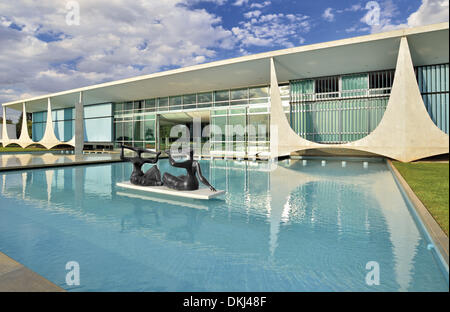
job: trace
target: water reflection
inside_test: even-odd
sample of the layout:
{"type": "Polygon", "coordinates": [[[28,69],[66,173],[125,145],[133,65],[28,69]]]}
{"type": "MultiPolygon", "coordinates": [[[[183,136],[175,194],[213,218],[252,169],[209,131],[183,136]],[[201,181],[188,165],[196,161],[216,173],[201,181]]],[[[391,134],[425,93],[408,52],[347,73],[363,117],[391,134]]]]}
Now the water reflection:
{"type": "Polygon", "coordinates": [[[121,231],[122,233],[127,231],[139,229],[148,228],[161,225],[160,220],[159,214],[156,208],[150,207],[150,209],[143,209],[141,205],[137,204],[134,204],[134,209],[132,213],[123,216],[121,220],[121,231]]]}
{"type": "MultiPolygon", "coordinates": [[[[227,190],[223,198],[209,201],[191,200],[182,200],[161,196],[154,196],[116,188],[115,183],[127,180],[132,168],[126,164],[105,165],[29,171],[25,173],[8,172],[2,175],[1,196],[36,203],[38,207],[54,213],[71,215],[87,223],[108,225],[112,230],[121,235],[139,234],[149,241],[174,242],[202,246],[203,250],[212,250],[223,255],[234,253],[238,256],[246,256],[256,259],[256,266],[263,268],[268,265],[287,272],[302,285],[304,279],[315,278],[327,285],[338,279],[332,270],[326,277],[321,274],[336,265],[351,276],[357,274],[363,275],[365,262],[374,260],[382,263],[385,274],[394,276],[386,285],[387,289],[404,291],[409,289],[413,282],[419,249],[422,237],[409,213],[392,177],[383,164],[369,164],[368,168],[347,161],[345,168],[340,162],[326,162],[324,167],[320,161],[289,161],[277,163],[216,160],[201,162],[204,174],[216,188],[227,190]]],[[[347,281],[350,288],[365,289],[363,277],[360,281],[347,281]]],[[[174,170],[162,161],[160,170],[174,170]]],[[[122,246],[123,252],[126,253],[127,246],[122,246]]]]}

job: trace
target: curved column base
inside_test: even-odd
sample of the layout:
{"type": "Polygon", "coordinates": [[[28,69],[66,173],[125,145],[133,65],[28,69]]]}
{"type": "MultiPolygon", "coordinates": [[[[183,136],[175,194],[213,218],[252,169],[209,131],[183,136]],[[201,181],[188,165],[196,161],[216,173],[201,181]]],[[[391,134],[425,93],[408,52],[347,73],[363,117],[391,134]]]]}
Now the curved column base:
{"type": "Polygon", "coordinates": [[[294,132],[290,126],[282,107],[274,62],[271,58],[271,126],[279,127],[277,133],[271,135],[271,141],[278,142],[278,150],[272,152],[271,157],[289,156],[292,152],[313,149],[344,149],[368,152],[404,162],[408,162],[428,157],[449,153],[449,136],[440,130],[430,118],[424,104],[417,84],[412,61],[406,37],[401,37],[393,85],[387,107],[382,119],[376,129],[367,136],[359,140],[343,144],[320,144],[303,139],[294,132]]]}

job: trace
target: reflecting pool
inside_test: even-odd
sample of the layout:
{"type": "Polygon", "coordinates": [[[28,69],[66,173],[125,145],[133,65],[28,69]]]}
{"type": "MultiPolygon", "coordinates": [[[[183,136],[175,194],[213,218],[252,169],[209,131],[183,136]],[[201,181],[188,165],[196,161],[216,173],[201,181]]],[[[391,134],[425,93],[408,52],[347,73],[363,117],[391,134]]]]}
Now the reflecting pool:
{"type": "MultiPolygon", "coordinates": [[[[159,196],[115,187],[115,183],[127,180],[132,170],[130,163],[67,167],[56,169],[7,172],[0,174],[0,251],[13,258],[54,283],[70,291],[448,291],[448,280],[432,248],[412,216],[386,164],[381,161],[371,161],[364,167],[362,161],[347,160],[345,167],[340,161],[327,160],[324,164],[319,160],[286,160],[277,163],[217,160],[201,162],[203,174],[217,189],[226,190],[226,195],[208,201],[159,196]],[[66,264],[74,260],[80,265],[80,286],[66,285],[66,264]],[[373,272],[365,266],[376,261],[379,268],[379,285],[369,285],[365,279],[373,272]]],[[[182,174],[182,170],[171,168],[165,159],[159,162],[160,171],[182,174]]]]}

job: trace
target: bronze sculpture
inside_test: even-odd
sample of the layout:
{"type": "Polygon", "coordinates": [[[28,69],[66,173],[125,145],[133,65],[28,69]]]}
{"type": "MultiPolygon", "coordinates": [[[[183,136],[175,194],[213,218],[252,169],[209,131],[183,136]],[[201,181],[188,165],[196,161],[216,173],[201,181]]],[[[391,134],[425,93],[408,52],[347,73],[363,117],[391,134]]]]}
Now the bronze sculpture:
{"type": "Polygon", "coordinates": [[[155,164],[158,160],[161,152],[154,152],[150,150],[121,145],[121,152],[120,156],[121,160],[127,161],[133,163],[133,171],[130,177],[130,182],[135,185],[146,186],[159,186],[163,185],[160,172],[157,166],[152,166],[145,174],[142,170],[142,166],[147,163],[155,164]],[[124,148],[131,150],[137,153],[137,157],[124,157],[124,148]],[[149,153],[156,154],[156,158],[141,158],[142,153],[149,153]]]}
{"type": "Polygon", "coordinates": [[[196,176],[197,174],[201,182],[210,188],[210,190],[216,192],[216,189],[212,186],[209,183],[203,176],[201,171],[200,164],[193,157],[194,151],[190,148],[189,155],[189,159],[181,162],[176,162],[172,157],[170,150],[166,151],[169,157],[169,163],[173,166],[179,168],[183,168],[187,170],[187,175],[175,176],[168,173],[164,173],[163,178],[163,184],[168,187],[176,190],[185,191],[195,190],[199,189],[199,183],[196,176]]]}

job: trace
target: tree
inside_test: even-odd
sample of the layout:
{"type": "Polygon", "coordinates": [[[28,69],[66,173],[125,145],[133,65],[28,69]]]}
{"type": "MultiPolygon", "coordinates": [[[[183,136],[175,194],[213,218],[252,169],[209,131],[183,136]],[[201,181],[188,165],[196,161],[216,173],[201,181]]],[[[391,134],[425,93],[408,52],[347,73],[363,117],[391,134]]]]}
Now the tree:
{"type": "MultiPolygon", "coordinates": [[[[31,113],[27,113],[26,116],[28,132],[29,136],[32,137],[32,115],[31,113]]],[[[17,138],[19,138],[21,133],[23,116],[23,112],[22,112],[16,125],[16,132],[17,138]]]]}
{"type": "MultiPolygon", "coordinates": [[[[12,124],[13,123],[12,120],[8,119],[6,119],[6,124],[12,124]]],[[[3,117],[0,117],[0,124],[4,123],[3,122],[3,117]]]]}

